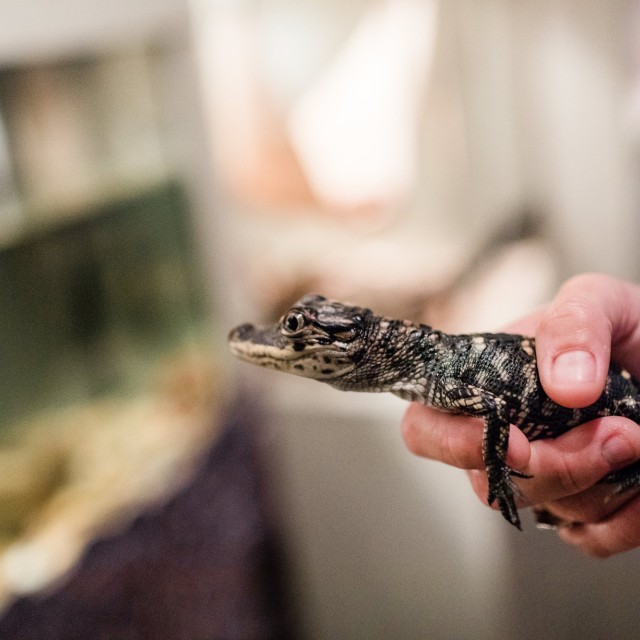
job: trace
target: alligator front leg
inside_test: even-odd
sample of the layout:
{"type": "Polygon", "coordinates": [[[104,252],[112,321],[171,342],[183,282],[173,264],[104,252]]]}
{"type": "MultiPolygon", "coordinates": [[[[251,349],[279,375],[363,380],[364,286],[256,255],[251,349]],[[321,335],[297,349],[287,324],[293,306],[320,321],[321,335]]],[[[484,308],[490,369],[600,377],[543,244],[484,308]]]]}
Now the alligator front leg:
{"type": "Polygon", "coordinates": [[[518,490],[512,480],[513,477],[526,478],[532,477],[508,466],[506,460],[509,436],[509,421],[497,414],[492,412],[484,416],[485,424],[483,439],[483,455],[489,486],[487,501],[490,506],[497,500],[499,508],[504,518],[513,525],[521,530],[521,525],[515,501],[518,490]]]}
{"type": "Polygon", "coordinates": [[[455,411],[482,418],[485,422],[482,451],[489,487],[487,502],[491,506],[496,500],[504,518],[520,530],[521,525],[515,502],[515,496],[518,492],[512,477],[527,478],[532,477],[508,466],[506,462],[510,424],[505,412],[505,404],[503,400],[474,386],[460,386],[450,383],[446,388],[444,396],[447,410],[455,411]]]}

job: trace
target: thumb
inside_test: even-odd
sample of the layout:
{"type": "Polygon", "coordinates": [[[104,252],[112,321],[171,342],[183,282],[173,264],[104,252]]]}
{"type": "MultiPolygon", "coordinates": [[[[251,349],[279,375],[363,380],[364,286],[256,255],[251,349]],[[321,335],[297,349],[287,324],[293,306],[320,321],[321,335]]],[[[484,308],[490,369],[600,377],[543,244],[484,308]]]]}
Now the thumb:
{"type": "Polygon", "coordinates": [[[569,407],[583,407],[596,401],[603,391],[612,354],[617,363],[636,374],[640,367],[640,286],[599,274],[588,274],[572,278],[563,285],[554,300],[542,315],[536,334],[536,349],[541,382],[547,394],[557,403],[569,407]]]}

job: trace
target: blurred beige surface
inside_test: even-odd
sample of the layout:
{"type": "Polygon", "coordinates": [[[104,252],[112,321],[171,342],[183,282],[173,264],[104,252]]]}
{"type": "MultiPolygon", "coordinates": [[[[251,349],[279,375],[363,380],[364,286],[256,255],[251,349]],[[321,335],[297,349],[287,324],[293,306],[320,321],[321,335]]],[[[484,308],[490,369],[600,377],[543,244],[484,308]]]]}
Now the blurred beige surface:
{"type": "Polygon", "coordinates": [[[0,449],[3,473],[0,477],[0,521],[2,525],[2,546],[0,552],[0,606],[6,605],[12,597],[33,593],[50,586],[72,568],[90,541],[118,532],[135,516],[167,500],[190,480],[203,454],[210,446],[216,435],[222,384],[209,359],[194,352],[178,354],[159,369],[154,390],[130,399],[108,398],[57,411],[52,410],[14,427],[13,436],[0,449]]]}

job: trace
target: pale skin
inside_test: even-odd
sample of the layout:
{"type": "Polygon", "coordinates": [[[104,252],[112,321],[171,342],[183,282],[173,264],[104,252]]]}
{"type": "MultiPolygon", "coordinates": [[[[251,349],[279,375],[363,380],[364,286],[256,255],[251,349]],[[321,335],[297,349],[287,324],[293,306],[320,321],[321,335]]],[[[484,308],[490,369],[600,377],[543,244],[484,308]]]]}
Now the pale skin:
{"type": "MultiPolygon", "coordinates": [[[[597,482],[608,473],[640,459],[640,425],[621,417],[608,417],[586,423],[557,438],[530,443],[517,428],[512,427],[507,461],[510,466],[534,477],[514,480],[523,494],[518,506],[532,506],[545,510],[560,522],[557,533],[565,542],[592,556],[607,557],[640,546],[640,489],[634,489],[616,496],[613,486],[597,482]]],[[[582,407],[594,402],[603,390],[610,359],[624,367],[640,380],[640,286],[599,274],[584,274],[568,280],[548,306],[507,328],[511,332],[535,336],[539,373],[544,390],[557,403],[570,407],[582,407]]],[[[449,415],[412,403],[403,418],[402,433],[407,447],[415,454],[467,470],[474,491],[486,504],[487,482],[481,453],[482,427],[478,419],[449,415]]]]}

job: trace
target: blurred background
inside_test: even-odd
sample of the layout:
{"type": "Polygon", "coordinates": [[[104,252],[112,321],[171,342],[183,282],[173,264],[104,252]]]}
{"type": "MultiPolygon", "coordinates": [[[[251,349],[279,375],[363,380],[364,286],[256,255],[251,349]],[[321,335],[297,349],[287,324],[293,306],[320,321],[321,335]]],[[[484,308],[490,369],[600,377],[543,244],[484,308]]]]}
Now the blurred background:
{"type": "Polygon", "coordinates": [[[526,521],[524,535],[512,530],[473,496],[463,473],[409,455],[398,429],[406,405],[395,397],[343,394],[305,380],[271,374],[230,360],[225,336],[234,323],[274,319],[304,292],[315,291],[452,331],[492,331],[547,301],[565,278],[589,269],[637,281],[640,275],[636,246],[640,237],[640,2],[584,0],[537,2],[450,0],[154,0],[27,0],[0,3],[0,638],[327,639],[637,638],[638,551],[603,562],[586,559],[526,521]]]}

